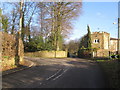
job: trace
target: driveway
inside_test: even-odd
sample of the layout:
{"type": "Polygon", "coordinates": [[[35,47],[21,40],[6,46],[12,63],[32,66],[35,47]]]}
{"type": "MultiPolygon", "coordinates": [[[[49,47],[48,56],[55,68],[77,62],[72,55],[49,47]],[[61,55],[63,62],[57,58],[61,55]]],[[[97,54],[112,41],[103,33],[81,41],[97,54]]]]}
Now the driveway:
{"type": "Polygon", "coordinates": [[[2,77],[2,84],[3,88],[103,88],[105,87],[105,83],[104,76],[101,70],[97,64],[96,62],[89,60],[76,58],[72,58],[54,59],[37,58],[25,57],[25,59],[32,61],[35,63],[36,63],[36,65],[28,69],[23,70],[18,72],[7,75],[2,77]]]}

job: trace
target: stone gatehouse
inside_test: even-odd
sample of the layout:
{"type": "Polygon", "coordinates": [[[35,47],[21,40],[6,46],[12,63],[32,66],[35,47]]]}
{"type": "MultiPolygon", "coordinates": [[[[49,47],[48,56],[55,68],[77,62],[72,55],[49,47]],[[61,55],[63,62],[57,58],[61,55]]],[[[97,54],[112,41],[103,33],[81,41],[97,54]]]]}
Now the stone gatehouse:
{"type": "Polygon", "coordinates": [[[93,52],[93,57],[107,57],[111,54],[115,54],[117,51],[117,43],[118,39],[114,38],[111,38],[109,33],[105,32],[101,31],[103,32],[95,32],[91,33],[92,48],[96,48],[98,50],[93,52]]]}

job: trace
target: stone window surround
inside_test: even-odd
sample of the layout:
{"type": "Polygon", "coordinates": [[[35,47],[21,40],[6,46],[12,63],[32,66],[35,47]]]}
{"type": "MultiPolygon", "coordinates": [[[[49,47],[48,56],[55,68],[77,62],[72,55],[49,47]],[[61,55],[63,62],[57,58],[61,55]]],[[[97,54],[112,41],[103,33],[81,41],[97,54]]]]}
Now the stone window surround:
{"type": "Polygon", "coordinates": [[[98,39],[94,39],[93,43],[99,43],[101,41],[98,39]]]}

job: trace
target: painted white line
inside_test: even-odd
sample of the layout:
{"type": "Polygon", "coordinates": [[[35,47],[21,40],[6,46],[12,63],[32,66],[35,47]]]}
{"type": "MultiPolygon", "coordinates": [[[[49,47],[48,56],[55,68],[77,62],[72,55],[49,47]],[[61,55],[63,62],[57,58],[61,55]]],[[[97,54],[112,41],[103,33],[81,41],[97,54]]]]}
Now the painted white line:
{"type": "Polygon", "coordinates": [[[63,73],[59,75],[52,80],[55,80],[61,76],[62,76],[63,73]]]}
{"type": "Polygon", "coordinates": [[[64,73],[62,73],[53,79],[54,80],[55,80],[64,74],[68,69],[66,69],[62,72],[64,73]]]}
{"type": "Polygon", "coordinates": [[[51,79],[53,77],[61,71],[63,69],[58,70],[55,74],[54,74],[46,79],[47,80],[51,79]]]}
{"type": "Polygon", "coordinates": [[[68,70],[67,68],[65,71],[64,69],[64,73],[68,70]]]}

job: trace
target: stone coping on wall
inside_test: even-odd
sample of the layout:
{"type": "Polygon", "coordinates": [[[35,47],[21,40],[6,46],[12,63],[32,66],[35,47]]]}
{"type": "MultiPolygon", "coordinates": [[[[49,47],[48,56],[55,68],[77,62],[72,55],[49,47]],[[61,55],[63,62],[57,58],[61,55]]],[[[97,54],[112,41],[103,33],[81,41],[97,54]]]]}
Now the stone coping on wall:
{"type": "Polygon", "coordinates": [[[25,53],[25,56],[40,57],[49,58],[63,58],[67,57],[67,51],[38,51],[36,52],[29,52],[25,53]]]}
{"type": "Polygon", "coordinates": [[[29,60],[25,59],[24,58],[25,63],[21,65],[20,66],[13,69],[7,70],[2,72],[2,74],[3,76],[11,74],[16,72],[21,71],[36,65],[37,64],[29,60]]]}

